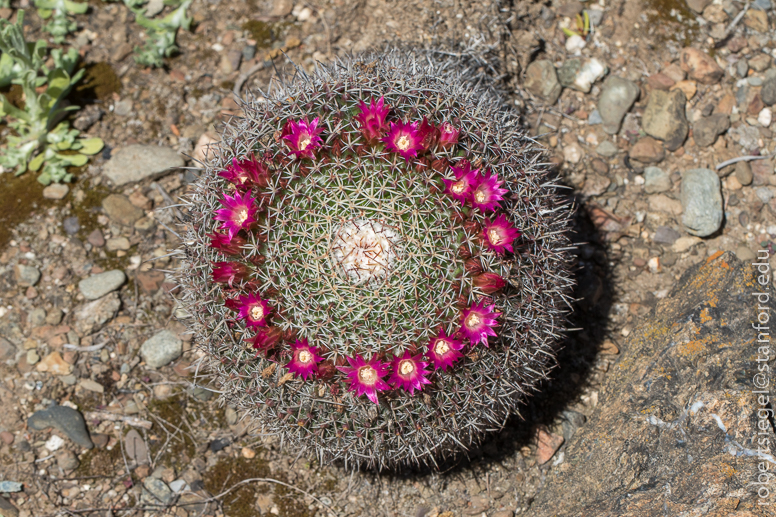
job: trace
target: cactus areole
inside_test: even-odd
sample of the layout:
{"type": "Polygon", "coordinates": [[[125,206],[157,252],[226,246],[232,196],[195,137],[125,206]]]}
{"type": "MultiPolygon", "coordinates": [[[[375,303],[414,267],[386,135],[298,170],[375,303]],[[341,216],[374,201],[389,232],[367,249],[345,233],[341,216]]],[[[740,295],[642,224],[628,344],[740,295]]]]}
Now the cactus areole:
{"type": "Polygon", "coordinates": [[[239,407],[266,432],[281,436],[283,445],[316,455],[321,462],[342,461],[349,468],[394,469],[409,465],[436,465],[473,447],[487,432],[499,430],[555,364],[554,355],[569,307],[569,208],[545,166],[541,151],[519,128],[516,115],[484,81],[473,82],[472,69],[431,55],[388,52],[343,60],[271,87],[268,92],[241,102],[244,116],[231,121],[187,197],[185,266],[177,273],[182,288],[177,296],[226,401],[239,407]]]}

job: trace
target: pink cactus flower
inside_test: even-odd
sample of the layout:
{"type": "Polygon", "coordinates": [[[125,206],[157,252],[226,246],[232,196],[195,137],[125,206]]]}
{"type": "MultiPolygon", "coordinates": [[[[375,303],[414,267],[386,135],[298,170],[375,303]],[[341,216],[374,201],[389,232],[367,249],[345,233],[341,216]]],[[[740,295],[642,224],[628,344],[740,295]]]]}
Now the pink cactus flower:
{"type": "Polygon", "coordinates": [[[301,377],[305,380],[317,372],[317,363],[323,361],[323,357],[318,355],[318,348],[309,345],[307,339],[301,340],[297,340],[291,346],[293,354],[291,359],[286,365],[289,371],[294,374],[301,377]]]}
{"type": "Polygon", "coordinates": [[[506,281],[500,275],[489,272],[484,272],[472,278],[473,285],[478,288],[482,292],[486,294],[492,294],[499,291],[505,287],[506,281]]]}
{"type": "Polygon", "coordinates": [[[454,338],[447,335],[444,329],[440,329],[438,336],[430,340],[427,351],[427,356],[431,361],[435,369],[442,369],[443,371],[452,366],[455,361],[464,355],[460,351],[464,346],[462,341],[454,338]]]}
{"type": "Polygon", "coordinates": [[[219,233],[213,233],[207,235],[210,241],[210,247],[216,249],[222,253],[228,255],[235,255],[240,253],[241,251],[240,247],[246,243],[245,239],[235,235],[231,240],[228,235],[219,233]]]}
{"type": "Polygon", "coordinates": [[[472,171],[470,163],[465,160],[458,167],[452,166],[451,168],[455,175],[455,180],[442,179],[445,185],[445,193],[457,200],[463,203],[470,199],[472,190],[476,184],[479,171],[478,169],[472,171]]]}
{"type": "Polygon", "coordinates": [[[262,299],[259,295],[253,294],[241,296],[236,300],[239,312],[239,317],[246,320],[246,324],[249,328],[266,327],[268,324],[268,317],[272,309],[268,304],[267,301],[262,299]]]}
{"type": "Polygon", "coordinates": [[[429,123],[426,117],[424,117],[418,132],[420,140],[420,146],[423,151],[427,151],[434,147],[439,137],[439,131],[436,127],[429,123]]]}
{"type": "Polygon", "coordinates": [[[386,149],[399,154],[407,160],[417,156],[418,151],[422,149],[421,140],[422,140],[417,122],[409,123],[398,122],[398,123],[391,122],[389,133],[382,139],[386,144],[386,149]]]}
{"type": "Polygon", "coordinates": [[[507,193],[509,189],[499,188],[504,181],[499,181],[497,175],[494,174],[489,176],[478,174],[475,183],[471,192],[470,200],[473,206],[484,212],[493,211],[498,207],[499,202],[503,200],[503,195],[507,193]]]}
{"type": "Polygon", "coordinates": [[[374,403],[378,405],[377,392],[388,390],[390,387],[382,378],[388,374],[388,364],[382,362],[374,356],[367,363],[361,355],[358,355],[354,358],[347,357],[350,367],[338,367],[338,369],[347,375],[347,380],[349,384],[349,390],[355,392],[357,396],[365,395],[374,403]]]}
{"type": "Polygon", "coordinates": [[[393,371],[389,381],[394,387],[400,387],[406,391],[413,395],[415,390],[422,390],[423,385],[432,383],[426,377],[430,372],[424,369],[429,364],[422,360],[422,353],[412,356],[408,350],[400,357],[394,358],[391,364],[393,371]]]}
{"type": "Polygon", "coordinates": [[[299,158],[305,157],[310,158],[314,158],[314,150],[322,145],[323,141],[319,136],[324,129],[317,127],[320,118],[316,118],[310,123],[306,117],[304,120],[296,121],[289,120],[285,125],[281,134],[282,139],[286,140],[292,154],[299,158]]]}
{"type": "Polygon", "coordinates": [[[522,234],[509,222],[504,214],[500,214],[494,221],[486,220],[483,232],[483,236],[486,243],[489,248],[498,254],[503,255],[507,251],[514,252],[512,242],[522,234]]]}
{"type": "Polygon", "coordinates": [[[236,157],[232,159],[232,164],[224,170],[218,174],[241,189],[248,189],[255,186],[260,188],[267,187],[269,180],[269,171],[264,164],[257,160],[252,152],[249,157],[245,157],[239,160],[236,157]]]}
{"type": "Polygon", "coordinates": [[[256,214],[258,210],[255,199],[251,196],[250,192],[245,192],[241,194],[238,192],[233,196],[226,194],[220,203],[226,208],[217,210],[215,219],[223,222],[220,228],[227,230],[230,242],[240,230],[250,228],[256,221],[256,214]]]}
{"type": "Polygon", "coordinates": [[[439,144],[443,149],[447,149],[451,148],[457,144],[458,142],[460,131],[454,127],[450,122],[445,122],[439,126],[440,135],[439,138],[439,144]]]}
{"type": "Polygon", "coordinates": [[[270,350],[275,344],[279,342],[282,336],[282,332],[276,327],[265,327],[258,330],[256,335],[252,339],[248,340],[252,343],[252,348],[259,350],[270,350]]]}
{"type": "Polygon", "coordinates": [[[384,97],[381,96],[377,102],[370,98],[370,103],[368,107],[363,101],[359,101],[360,113],[355,117],[360,124],[361,130],[364,137],[369,144],[374,144],[381,140],[389,127],[386,121],[387,116],[391,107],[384,104],[384,97]]]}
{"type": "Polygon", "coordinates": [[[462,311],[461,318],[461,333],[470,340],[472,344],[481,343],[488,348],[488,336],[498,336],[492,328],[498,324],[495,318],[501,314],[497,312],[492,312],[496,305],[485,306],[484,301],[462,311]]]}
{"type": "Polygon", "coordinates": [[[243,280],[247,275],[249,271],[247,267],[244,264],[232,262],[215,262],[212,264],[213,268],[213,280],[216,282],[227,283],[231,289],[234,283],[243,280]]]}

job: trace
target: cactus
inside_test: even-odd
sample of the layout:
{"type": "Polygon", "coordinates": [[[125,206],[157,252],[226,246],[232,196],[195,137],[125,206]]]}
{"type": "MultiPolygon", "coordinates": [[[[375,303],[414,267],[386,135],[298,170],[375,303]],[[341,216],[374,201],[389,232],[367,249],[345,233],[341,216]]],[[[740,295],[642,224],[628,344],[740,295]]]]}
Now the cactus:
{"type": "Polygon", "coordinates": [[[519,129],[518,120],[489,82],[452,58],[395,51],[348,58],[277,84],[257,98],[242,101],[243,117],[228,123],[211,159],[185,198],[184,266],[177,272],[179,315],[184,312],[226,402],[236,405],[295,452],[314,454],[320,462],[341,461],[348,468],[394,469],[406,466],[437,466],[479,442],[487,432],[500,429],[553,367],[555,351],[570,307],[569,236],[570,207],[544,164],[542,151],[519,129]]]}

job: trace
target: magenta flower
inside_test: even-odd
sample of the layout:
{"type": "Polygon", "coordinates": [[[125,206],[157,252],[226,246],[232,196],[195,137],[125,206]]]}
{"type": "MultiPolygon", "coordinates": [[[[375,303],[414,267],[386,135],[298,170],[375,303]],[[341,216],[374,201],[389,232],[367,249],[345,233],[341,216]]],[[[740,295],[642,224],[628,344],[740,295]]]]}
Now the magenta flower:
{"type": "Polygon", "coordinates": [[[256,214],[258,210],[255,199],[251,196],[250,192],[245,192],[241,195],[238,191],[233,197],[226,194],[220,202],[225,208],[217,210],[215,219],[223,222],[220,228],[228,231],[228,237],[230,242],[241,229],[249,229],[256,221],[256,214]]]}
{"type": "Polygon", "coordinates": [[[445,192],[458,201],[465,203],[470,197],[472,190],[476,184],[478,175],[479,169],[472,171],[470,163],[464,159],[460,167],[450,167],[455,174],[455,180],[442,179],[445,185],[445,192]]]}
{"type": "Polygon", "coordinates": [[[499,181],[496,174],[488,176],[478,174],[471,193],[470,199],[473,206],[484,212],[489,211],[493,211],[497,208],[500,201],[503,200],[503,194],[507,193],[508,189],[499,188],[504,181],[499,181]]]}
{"type": "Polygon", "coordinates": [[[356,391],[356,396],[366,395],[373,403],[378,404],[377,395],[378,391],[384,391],[390,388],[388,384],[381,378],[388,374],[388,365],[373,356],[368,363],[359,354],[354,358],[347,357],[350,367],[336,367],[341,371],[347,375],[347,380],[349,384],[349,391],[356,391]]]}
{"type": "Polygon", "coordinates": [[[427,355],[436,369],[441,369],[444,371],[463,355],[459,352],[464,346],[462,341],[453,338],[447,335],[444,329],[440,329],[439,334],[436,338],[431,339],[428,346],[427,355]]]}
{"type": "Polygon", "coordinates": [[[252,345],[252,348],[259,350],[269,350],[278,342],[279,342],[282,336],[282,332],[276,327],[265,327],[258,330],[256,335],[250,341],[252,345]]]}
{"type": "Polygon", "coordinates": [[[492,294],[499,291],[505,287],[506,281],[502,277],[497,274],[489,272],[484,272],[473,277],[472,280],[474,286],[478,288],[485,294],[492,294]]]}
{"type": "Polygon", "coordinates": [[[430,372],[424,369],[429,364],[422,360],[422,354],[412,356],[409,351],[405,351],[402,357],[395,357],[391,364],[393,371],[389,381],[394,387],[400,387],[407,391],[413,396],[415,390],[422,391],[422,386],[431,383],[426,377],[430,372]]]}
{"type": "Polygon", "coordinates": [[[261,188],[266,187],[269,181],[269,172],[265,165],[255,159],[253,152],[251,155],[240,160],[233,158],[231,165],[219,173],[219,175],[234,184],[239,188],[246,189],[250,188],[254,186],[261,188]]]}
{"type": "Polygon", "coordinates": [[[460,131],[453,126],[448,122],[444,122],[439,128],[440,133],[439,140],[439,145],[444,149],[450,148],[457,144],[459,136],[460,131]]]}
{"type": "Polygon", "coordinates": [[[417,122],[409,123],[398,122],[398,123],[391,122],[389,133],[382,139],[386,144],[386,148],[390,151],[398,153],[407,160],[417,156],[418,151],[422,149],[421,143],[422,139],[417,122]]]}
{"type": "Polygon", "coordinates": [[[317,128],[319,118],[315,118],[312,122],[308,122],[307,117],[306,119],[297,122],[289,120],[285,125],[281,134],[282,139],[287,140],[287,144],[291,150],[291,153],[298,157],[314,158],[313,150],[319,147],[323,144],[323,140],[319,136],[324,128],[317,128]]]}
{"type": "Polygon", "coordinates": [[[250,294],[241,296],[236,300],[239,312],[239,317],[246,320],[246,324],[249,328],[264,327],[268,326],[267,319],[271,311],[271,309],[266,300],[261,299],[257,294],[250,294]]]}
{"type": "Polygon", "coordinates": [[[436,127],[429,123],[425,116],[418,131],[418,135],[420,139],[420,146],[423,151],[428,151],[434,146],[439,136],[439,131],[436,127]]]}
{"type": "Polygon", "coordinates": [[[486,220],[483,234],[485,241],[488,247],[495,252],[502,255],[505,254],[505,250],[514,252],[512,244],[515,239],[521,235],[519,231],[513,227],[511,223],[507,220],[505,215],[501,214],[494,221],[486,220]]]}
{"type": "Polygon", "coordinates": [[[246,277],[249,271],[247,267],[244,264],[231,262],[213,262],[213,280],[216,282],[227,283],[231,289],[233,286],[233,282],[240,281],[246,277]]]}
{"type": "Polygon", "coordinates": [[[488,348],[488,336],[497,336],[492,327],[498,325],[495,318],[501,314],[496,312],[490,312],[496,307],[493,304],[486,308],[484,301],[477,304],[462,311],[461,318],[461,333],[470,340],[472,344],[481,343],[488,348]]]}
{"type": "Polygon", "coordinates": [[[292,359],[286,365],[289,371],[301,377],[305,380],[310,376],[317,372],[317,363],[322,361],[324,358],[318,355],[318,348],[309,345],[307,339],[302,340],[297,340],[291,346],[293,353],[292,359]]]}
{"type": "Polygon", "coordinates": [[[213,233],[207,235],[210,241],[210,247],[219,250],[221,253],[229,255],[235,255],[241,252],[240,247],[247,242],[239,236],[234,236],[231,240],[228,235],[219,233],[213,233]]]}
{"type": "Polygon", "coordinates": [[[359,107],[361,111],[355,118],[359,121],[364,138],[371,144],[377,143],[383,136],[388,128],[388,124],[386,123],[386,119],[391,107],[384,105],[384,97],[381,96],[376,104],[372,98],[368,107],[363,101],[359,101],[359,107]]]}

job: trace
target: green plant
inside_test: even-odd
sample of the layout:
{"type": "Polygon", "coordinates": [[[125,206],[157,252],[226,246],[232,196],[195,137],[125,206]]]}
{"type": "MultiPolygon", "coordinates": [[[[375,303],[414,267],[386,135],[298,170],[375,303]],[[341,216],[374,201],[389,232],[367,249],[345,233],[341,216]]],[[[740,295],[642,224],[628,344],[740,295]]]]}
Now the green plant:
{"type": "Polygon", "coordinates": [[[68,106],[65,99],[66,95],[83,74],[83,70],[73,73],[79,55],[73,48],[66,53],[54,48],[49,54],[54,66],[50,69],[44,64],[49,56],[44,41],[40,40],[35,43],[26,42],[22,29],[24,11],[18,11],[16,25],[0,19],[0,50],[4,53],[0,59],[0,84],[19,84],[23,92],[23,107],[14,106],[3,94],[0,116],[8,117],[8,125],[13,131],[7,138],[7,148],[0,156],[0,167],[15,171],[16,175],[24,174],[28,169],[41,172],[37,180],[43,184],[62,181],[71,181],[73,175],[67,172],[67,166],[83,166],[88,160],[88,156],[99,152],[105,144],[98,138],[78,139],[79,131],[69,128],[69,123],[63,119],[68,111],[77,110],[78,106],[68,106]]]}
{"type": "Polygon", "coordinates": [[[146,29],[147,40],[143,46],[135,48],[135,59],[137,63],[147,66],[163,67],[163,58],[169,57],[179,50],[175,42],[178,29],[190,30],[191,18],[186,16],[186,11],[191,4],[193,0],[186,0],[170,13],[162,19],[149,19],[143,13],[143,2],[136,0],[124,0],[125,5],[135,14],[136,22],[146,29]]]}
{"type": "Polygon", "coordinates": [[[35,0],[34,4],[38,11],[39,16],[45,20],[50,20],[42,29],[51,34],[55,43],[64,43],[66,35],[77,30],[77,23],[68,16],[78,14],[84,14],[88,8],[88,3],[78,3],[68,0],[35,0]]]}
{"type": "Polygon", "coordinates": [[[241,105],[245,116],[229,123],[186,202],[184,263],[177,276],[181,289],[178,300],[226,398],[257,419],[265,432],[280,435],[284,444],[296,452],[315,453],[321,462],[341,460],[349,467],[392,468],[407,464],[435,464],[477,443],[487,431],[500,429],[554,365],[554,348],[562,332],[569,301],[569,207],[546,168],[543,153],[519,128],[517,116],[474,70],[448,58],[391,52],[344,59],[309,76],[304,73],[241,105]]]}
{"type": "Polygon", "coordinates": [[[589,16],[586,10],[583,11],[583,15],[577,14],[575,20],[575,25],[574,29],[563,27],[562,30],[566,36],[570,37],[575,35],[580,36],[586,38],[590,32],[590,21],[589,16]]]}

